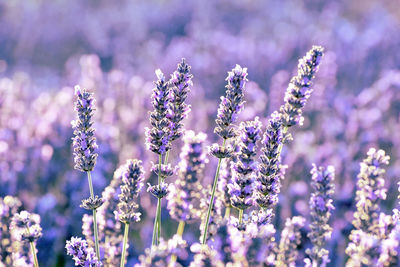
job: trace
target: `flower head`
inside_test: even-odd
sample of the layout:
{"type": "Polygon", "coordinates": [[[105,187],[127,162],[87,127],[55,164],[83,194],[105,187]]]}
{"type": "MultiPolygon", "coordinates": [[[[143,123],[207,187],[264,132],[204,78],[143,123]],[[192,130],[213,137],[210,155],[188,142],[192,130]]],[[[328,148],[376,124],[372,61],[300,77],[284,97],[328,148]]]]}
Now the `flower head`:
{"type": "Polygon", "coordinates": [[[24,210],[19,213],[17,213],[13,216],[11,228],[13,231],[18,232],[18,234],[21,239],[21,240],[25,240],[29,242],[34,242],[42,236],[42,229],[40,226],[40,217],[38,214],[30,213],[24,210]]]}
{"type": "Polygon", "coordinates": [[[287,266],[294,267],[298,254],[297,246],[301,243],[301,235],[300,230],[304,225],[305,221],[304,217],[296,216],[286,220],[285,226],[281,234],[281,238],[278,251],[277,258],[277,266],[287,266]]]}
{"type": "Polygon", "coordinates": [[[101,262],[99,261],[98,260],[94,251],[93,248],[88,247],[88,245],[86,241],[76,237],[72,237],[71,240],[68,240],[65,247],[68,255],[72,256],[76,266],[88,267],[92,267],[101,266],[101,262]]]}
{"type": "Polygon", "coordinates": [[[228,76],[226,79],[227,83],[226,88],[226,96],[221,97],[221,102],[219,106],[218,111],[216,122],[217,125],[214,131],[216,133],[223,138],[226,139],[236,136],[233,129],[230,125],[236,121],[239,113],[243,107],[244,101],[243,102],[244,91],[245,85],[247,81],[247,68],[243,68],[237,65],[231,72],[228,72],[228,76]]]}
{"type": "Polygon", "coordinates": [[[286,92],[284,100],[285,104],[281,106],[280,111],[282,115],[282,121],[284,126],[289,127],[299,124],[302,125],[303,119],[302,114],[302,110],[306,103],[312,92],[311,85],[312,87],[312,80],[315,74],[319,68],[320,61],[323,55],[323,48],[320,46],[313,46],[311,50],[301,59],[299,60],[298,67],[298,71],[297,76],[293,77],[290,82],[286,92]]]}
{"type": "Polygon", "coordinates": [[[97,148],[96,139],[94,135],[95,130],[93,127],[93,123],[92,119],[94,111],[94,101],[93,94],[89,92],[85,89],[81,89],[79,86],[75,86],[75,93],[77,100],[75,103],[75,109],[77,113],[77,119],[71,122],[74,130],[73,145],[74,149],[74,153],[75,169],[85,172],[92,171],[95,165],[98,154],[96,152],[97,148]]]}

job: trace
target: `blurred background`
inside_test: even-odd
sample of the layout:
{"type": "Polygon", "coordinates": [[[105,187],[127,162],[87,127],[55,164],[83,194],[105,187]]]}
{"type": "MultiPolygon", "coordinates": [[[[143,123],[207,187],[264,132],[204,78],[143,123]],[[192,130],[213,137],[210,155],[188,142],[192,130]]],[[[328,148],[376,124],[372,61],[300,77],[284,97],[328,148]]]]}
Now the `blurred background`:
{"type": "MultiPolygon", "coordinates": [[[[382,148],[392,157],[385,180],[389,193],[382,210],[389,212],[396,204],[397,189],[400,173],[400,52],[400,2],[391,0],[331,0],[279,1],[243,0],[193,1],[173,0],[121,1],[91,0],[86,1],[2,0],[0,6],[0,196],[12,195],[20,197],[25,209],[40,214],[44,235],[37,243],[40,266],[73,266],[71,259],[66,256],[65,241],[73,235],[82,236],[81,219],[85,211],[79,207],[80,201],[89,195],[85,174],[73,169],[71,120],[75,119],[73,86],[79,84],[95,93],[97,108],[95,119],[99,148],[99,159],[93,174],[96,194],[100,194],[109,183],[116,168],[128,158],[143,159],[146,170],[146,179],[154,180],[149,169],[156,156],[144,148],[144,127],[149,126],[147,113],[151,108],[150,99],[155,69],[161,68],[168,77],[183,56],[192,67],[194,87],[187,98],[193,109],[185,123],[186,128],[208,133],[208,145],[217,140],[213,130],[220,95],[224,94],[226,72],[238,64],[249,69],[245,109],[239,120],[252,119],[258,115],[265,124],[269,115],[283,103],[283,96],[291,76],[295,74],[298,60],[314,45],[323,45],[326,52],[314,85],[314,92],[306,107],[304,125],[293,130],[294,140],[283,150],[284,163],[289,166],[281,193],[276,219],[278,233],[286,217],[303,214],[309,221],[308,201],[311,164],[334,165],[336,169],[335,210],[331,221],[334,231],[329,246],[331,262],[329,266],[342,266],[353,214],[355,183],[360,161],[370,146],[382,148]]],[[[144,220],[132,226],[129,266],[136,262],[138,256],[150,245],[155,201],[147,192],[142,192],[140,201],[144,220]]],[[[164,207],[163,218],[164,236],[169,237],[176,231],[177,223],[171,219],[164,207]]],[[[198,224],[187,228],[184,238],[193,242],[199,238],[198,224]]],[[[217,160],[210,158],[203,184],[210,184],[217,160]]],[[[171,160],[174,165],[178,162],[181,144],[179,140],[173,146],[171,160]]]]}

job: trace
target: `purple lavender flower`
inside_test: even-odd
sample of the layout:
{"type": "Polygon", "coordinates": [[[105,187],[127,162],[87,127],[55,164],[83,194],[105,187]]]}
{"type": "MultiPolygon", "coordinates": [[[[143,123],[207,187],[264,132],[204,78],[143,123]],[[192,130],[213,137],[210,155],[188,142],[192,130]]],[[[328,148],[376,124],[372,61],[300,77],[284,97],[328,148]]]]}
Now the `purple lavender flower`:
{"type": "Polygon", "coordinates": [[[304,226],[305,220],[302,216],[294,216],[296,217],[286,219],[285,227],[282,232],[278,250],[276,266],[285,266],[294,267],[298,255],[297,246],[301,243],[301,238],[300,229],[304,226]]]}
{"type": "Polygon", "coordinates": [[[218,111],[216,122],[217,126],[214,130],[214,132],[224,139],[228,139],[235,136],[234,129],[229,126],[236,121],[239,113],[243,107],[244,102],[243,100],[244,92],[245,85],[247,81],[247,68],[243,68],[237,64],[236,67],[230,72],[228,72],[228,76],[226,79],[227,83],[226,88],[226,96],[221,98],[221,102],[219,106],[218,111]]]}
{"type": "Polygon", "coordinates": [[[167,183],[163,182],[160,182],[162,183],[156,185],[152,185],[148,183],[147,193],[148,192],[149,192],[154,196],[157,198],[161,199],[165,197],[169,192],[169,186],[167,183]]]}
{"type": "Polygon", "coordinates": [[[72,237],[71,240],[68,240],[65,247],[68,255],[72,256],[76,266],[88,267],[92,267],[101,266],[101,262],[99,262],[93,249],[93,248],[88,247],[88,245],[86,241],[81,239],[81,238],[76,237],[72,237]]]}
{"type": "Polygon", "coordinates": [[[171,217],[178,221],[189,222],[199,219],[201,214],[200,203],[202,186],[199,179],[201,178],[207,161],[206,153],[204,151],[204,145],[207,135],[201,132],[197,134],[192,131],[187,131],[183,137],[184,143],[180,157],[181,161],[179,163],[178,178],[174,184],[170,188],[170,192],[167,197],[168,201],[168,207],[171,217]]]}
{"type": "Polygon", "coordinates": [[[232,147],[228,145],[224,146],[221,146],[215,143],[209,147],[209,153],[219,159],[229,158],[233,155],[233,151],[232,147]]]}
{"type": "Polygon", "coordinates": [[[171,166],[171,164],[161,164],[161,168],[158,164],[154,164],[152,161],[152,166],[151,171],[153,172],[158,176],[159,176],[164,180],[168,177],[172,176],[174,174],[174,170],[171,166]]]}
{"type": "Polygon", "coordinates": [[[224,266],[222,262],[216,258],[216,251],[212,249],[211,249],[207,246],[202,245],[198,243],[196,243],[191,246],[191,250],[194,254],[194,258],[192,262],[190,263],[189,267],[217,267],[224,266]]]}
{"type": "Polygon", "coordinates": [[[276,247],[275,237],[274,237],[276,230],[272,224],[258,225],[255,223],[251,223],[246,226],[246,231],[244,235],[245,236],[246,256],[249,266],[261,267],[264,266],[274,266],[275,262],[275,255],[274,251],[276,247]]]}
{"type": "Polygon", "coordinates": [[[243,122],[240,126],[240,151],[238,155],[238,161],[233,166],[234,170],[234,174],[232,178],[232,183],[228,185],[231,196],[231,202],[232,206],[242,211],[252,206],[253,202],[254,176],[257,168],[254,158],[256,155],[256,142],[260,139],[262,125],[257,116],[254,121],[243,122]]]}
{"type": "Polygon", "coordinates": [[[257,178],[255,197],[257,204],[264,209],[272,209],[277,203],[281,185],[279,177],[280,165],[280,153],[279,148],[282,144],[283,138],[281,121],[279,113],[275,112],[271,116],[271,118],[268,123],[267,128],[263,136],[259,168],[257,178]]]}
{"type": "Polygon", "coordinates": [[[316,168],[318,167],[314,164],[311,171],[312,177],[311,185],[314,191],[311,195],[310,201],[310,205],[312,221],[310,225],[310,231],[308,235],[313,245],[312,249],[305,250],[309,256],[311,266],[325,266],[329,261],[329,251],[324,248],[325,244],[331,237],[332,229],[328,223],[331,215],[331,211],[334,209],[332,197],[334,193],[334,167],[329,165],[326,169],[322,167],[316,168]]]}
{"type": "Polygon", "coordinates": [[[320,46],[313,46],[311,50],[301,59],[299,61],[298,68],[298,72],[297,76],[293,77],[290,82],[286,92],[284,100],[285,104],[281,106],[280,111],[282,115],[282,122],[284,127],[290,127],[298,124],[302,125],[304,119],[302,116],[302,110],[306,103],[312,92],[311,85],[312,87],[312,80],[315,74],[319,68],[320,61],[323,55],[323,48],[320,46]]]}
{"type": "Polygon", "coordinates": [[[191,86],[193,86],[192,80],[193,76],[190,72],[191,67],[185,62],[183,58],[181,62],[178,66],[176,71],[172,74],[169,82],[171,86],[171,94],[169,102],[169,112],[167,116],[170,121],[171,137],[171,142],[181,137],[183,133],[183,126],[182,121],[187,115],[190,111],[190,107],[185,102],[186,98],[191,86]]]}
{"type": "Polygon", "coordinates": [[[119,196],[118,211],[116,216],[121,222],[129,224],[131,222],[136,222],[140,220],[140,212],[137,212],[138,204],[136,203],[136,199],[143,186],[143,176],[144,172],[141,160],[128,160],[124,166],[124,170],[122,174],[122,180],[123,184],[120,186],[121,192],[119,196]]]}
{"type": "Polygon", "coordinates": [[[75,95],[77,96],[77,100],[75,104],[75,109],[77,112],[77,119],[71,122],[74,130],[74,135],[73,141],[74,153],[75,169],[79,170],[83,172],[87,172],[92,171],[95,165],[98,154],[96,152],[97,148],[96,139],[94,135],[95,130],[92,125],[94,124],[92,120],[94,109],[94,101],[93,94],[89,92],[85,89],[81,89],[79,86],[75,86],[75,95]]]}
{"type": "Polygon", "coordinates": [[[169,106],[169,93],[170,95],[169,85],[160,69],[157,69],[155,72],[158,79],[155,83],[156,86],[153,90],[152,99],[152,103],[154,110],[150,114],[150,122],[152,129],[146,128],[146,144],[149,150],[160,155],[165,154],[170,148],[170,141],[171,137],[170,126],[170,122],[167,117],[169,106]]]}

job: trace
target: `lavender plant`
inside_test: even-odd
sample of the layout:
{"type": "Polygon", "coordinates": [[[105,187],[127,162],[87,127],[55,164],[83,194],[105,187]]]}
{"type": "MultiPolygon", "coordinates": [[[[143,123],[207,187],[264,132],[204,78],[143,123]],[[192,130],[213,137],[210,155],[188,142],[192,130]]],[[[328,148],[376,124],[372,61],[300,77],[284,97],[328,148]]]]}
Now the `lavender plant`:
{"type": "Polygon", "coordinates": [[[310,231],[308,235],[313,245],[312,249],[305,250],[310,258],[305,260],[306,266],[325,266],[329,261],[329,251],[325,247],[326,242],[331,238],[332,229],[328,223],[331,215],[331,211],[334,209],[332,197],[333,196],[335,187],[333,183],[335,174],[333,165],[326,168],[320,167],[319,168],[314,164],[311,171],[312,177],[311,185],[313,189],[309,203],[311,211],[311,215],[312,221],[310,225],[310,231]]]}
{"type": "Polygon", "coordinates": [[[124,167],[124,170],[122,174],[122,180],[123,184],[120,186],[121,192],[119,196],[118,210],[116,212],[116,218],[125,224],[124,237],[121,260],[120,265],[121,267],[125,265],[125,260],[126,246],[128,242],[129,226],[131,222],[136,222],[140,221],[140,217],[141,213],[137,211],[138,205],[136,200],[143,186],[143,178],[144,170],[143,172],[142,162],[139,160],[128,160],[124,167]]]}
{"type": "Polygon", "coordinates": [[[235,136],[235,133],[232,125],[237,119],[239,113],[243,107],[244,103],[243,97],[245,85],[247,81],[247,68],[243,68],[237,65],[232,71],[228,73],[226,89],[226,96],[221,98],[221,102],[218,111],[216,122],[217,126],[214,130],[216,134],[223,138],[223,143],[221,147],[217,144],[213,144],[210,149],[210,153],[219,159],[212,189],[211,196],[206,219],[204,223],[204,231],[202,240],[202,244],[205,244],[207,239],[208,227],[209,222],[214,203],[215,192],[217,187],[220,168],[223,158],[229,158],[232,152],[230,147],[226,146],[227,140],[235,136]]]}
{"type": "Polygon", "coordinates": [[[88,267],[92,267],[101,266],[101,262],[98,259],[94,252],[93,248],[89,247],[86,241],[81,239],[81,238],[76,237],[72,237],[71,240],[68,240],[65,247],[68,255],[72,256],[76,266],[88,267]]]}
{"type": "Polygon", "coordinates": [[[252,206],[253,204],[254,177],[257,170],[257,165],[254,159],[256,155],[257,142],[260,138],[262,125],[257,116],[254,121],[249,121],[240,124],[240,151],[238,154],[238,161],[233,166],[234,170],[234,174],[232,178],[232,183],[228,185],[231,196],[231,205],[239,210],[239,224],[242,224],[244,210],[252,206]]]}
{"type": "Polygon", "coordinates": [[[75,86],[75,93],[77,100],[75,103],[75,109],[77,113],[77,119],[71,122],[74,130],[74,136],[73,141],[74,153],[75,169],[82,171],[87,173],[88,181],[90,192],[90,197],[82,201],[82,207],[88,210],[92,210],[93,216],[93,222],[96,256],[100,260],[99,241],[98,236],[96,211],[103,203],[102,199],[97,196],[94,196],[93,184],[92,183],[91,172],[95,166],[98,155],[96,152],[97,146],[94,134],[95,130],[93,127],[93,123],[92,119],[94,111],[94,99],[93,94],[84,89],[82,90],[79,86],[75,86]]]}

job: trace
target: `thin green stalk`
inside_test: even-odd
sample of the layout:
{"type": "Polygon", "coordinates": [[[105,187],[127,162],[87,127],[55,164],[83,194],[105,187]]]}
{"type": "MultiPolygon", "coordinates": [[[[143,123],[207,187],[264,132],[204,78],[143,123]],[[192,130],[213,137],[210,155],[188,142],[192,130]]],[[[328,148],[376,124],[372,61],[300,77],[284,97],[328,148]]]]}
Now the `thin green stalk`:
{"type": "MultiPolygon", "coordinates": [[[[178,236],[182,237],[184,231],[185,223],[184,221],[180,221],[178,226],[177,233],[178,236]]],[[[171,257],[170,264],[169,262],[169,267],[171,267],[175,266],[174,263],[176,262],[177,258],[177,257],[174,253],[171,257]]]]}
{"type": "MultiPolygon", "coordinates": [[[[93,209],[93,224],[94,228],[95,244],[96,258],[97,256],[98,261],[100,261],[100,255],[99,246],[98,233],[97,222],[96,209],[93,209]]],[[[94,197],[93,185],[92,183],[91,172],[89,171],[88,170],[87,174],[89,186],[90,191],[90,195],[93,199],[94,197]]]]}
{"type": "Polygon", "coordinates": [[[244,210],[242,209],[240,209],[239,212],[239,224],[241,224],[243,219],[243,214],[244,210]]]}
{"type": "Polygon", "coordinates": [[[226,208],[224,217],[225,219],[229,218],[230,214],[231,207],[230,206],[226,208]]]}
{"type": "Polygon", "coordinates": [[[120,267],[124,267],[125,263],[126,248],[128,240],[129,228],[129,223],[125,223],[124,235],[123,244],[122,256],[121,257],[120,267]]]}
{"type": "MultiPolygon", "coordinates": [[[[158,245],[160,237],[161,229],[161,200],[162,199],[158,198],[156,214],[154,223],[153,232],[152,242],[152,246],[157,245],[158,245]]],[[[158,185],[160,186],[162,179],[160,175],[161,171],[162,158],[162,154],[159,154],[159,162],[158,181],[158,185]]]]}
{"type": "MultiPolygon", "coordinates": [[[[213,185],[211,197],[209,205],[206,219],[205,224],[203,237],[202,242],[203,246],[206,242],[207,235],[209,222],[212,209],[215,196],[215,193],[218,181],[222,158],[219,158],[219,159],[215,176],[213,185]]],[[[222,149],[224,149],[225,148],[226,140],[225,138],[223,142],[222,149]]]]}
{"type": "MultiPolygon", "coordinates": [[[[280,156],[283,146],[283,145],[282,141],[279,145],[278,150],[278,157],[280,156]]],[[[288,128],[286,125],[283,129],[282,133],[283,133],[284,136],[287,132],[288,130],[288,128]]]]}
{"type": "MultiPolygon", "coordinates": [[[[35,267],[39,267],[38,261],[36,253],[36,250],[34,242],[30,242],[30,246],[34,261],[34,265],[35,267]]],[[[29,227],[26,227],[26,228],[28,235],[29,237],[30,235],[29,227]]]]}

